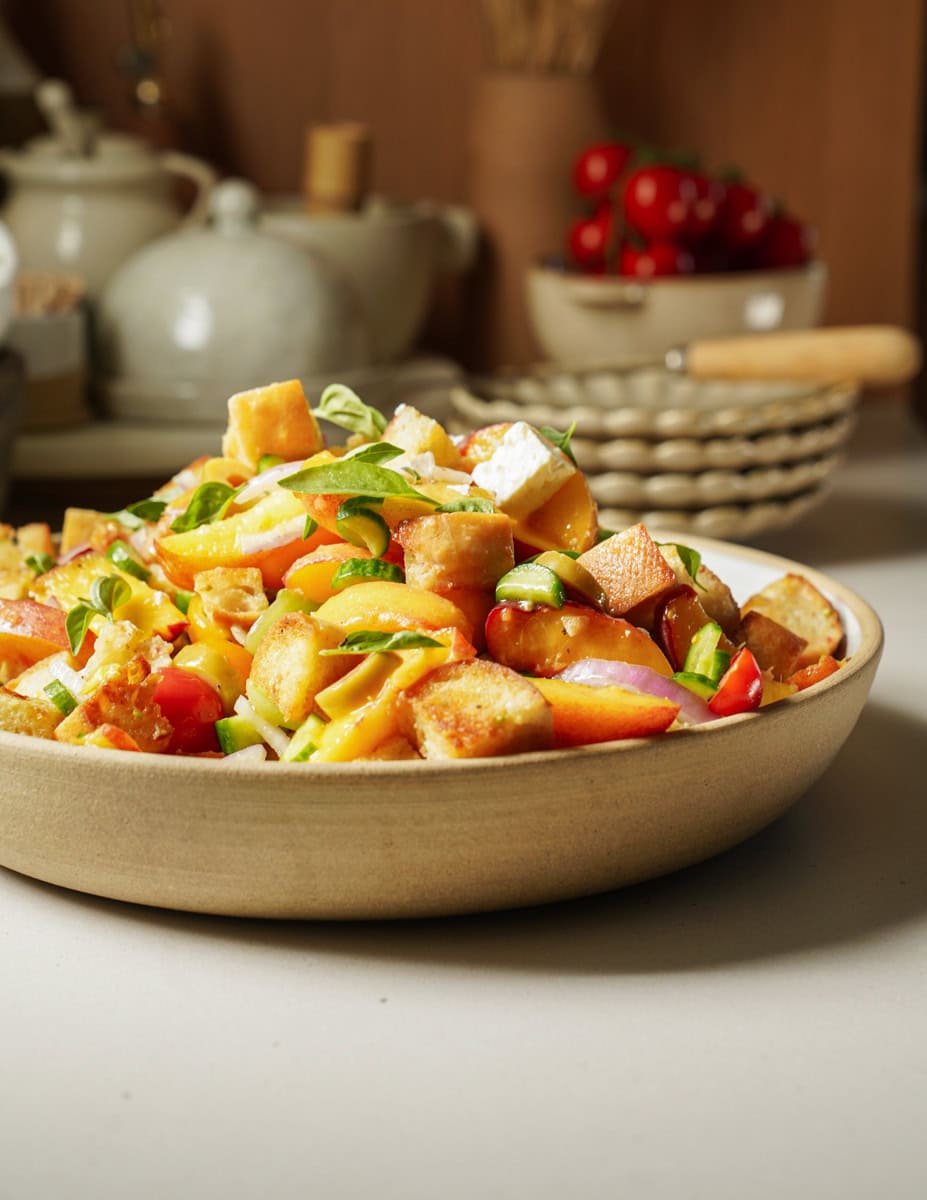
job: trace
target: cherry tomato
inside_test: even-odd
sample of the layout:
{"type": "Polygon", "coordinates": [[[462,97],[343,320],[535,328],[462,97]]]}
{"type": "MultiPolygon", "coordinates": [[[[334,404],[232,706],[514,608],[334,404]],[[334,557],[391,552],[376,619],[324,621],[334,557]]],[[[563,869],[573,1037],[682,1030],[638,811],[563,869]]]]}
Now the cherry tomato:
{"type": "Polygon", "coordinates": [[[788,214],[784,213],[774,217],[763,235],[753,248],[751,254],[753,265],[760,269],[771,269],[802,267],[811,260],[814,253],[815,233],[811,227],[788,214]]]}
{"type": "Polygon", "coordinates": [[[755,188],[740,182],[733,182],[726,185],[724,200],[721,210],[719,228],[725,246],[732,251],[739,251],[755,244],[767,230],[773,215],[773,203],[767,195],[755,188]]]}
{"type": "Polygon", "coordinates": [[[676,167],[664,165],[640,167],[628,177],[623,194],[624,213],[629,226],[651,241],[664,241],[683,235],[686,231],[696,199],[696,190],[691,174],[676,167]]]}
{"type": "Polygon", "coordinates": [[[606,203],[600,206],[594,216],[575,220],[569,229],[567,242],[569,255],[576,264],[586,268],[600,267],[604,264],[612,235],[613,217],[611,206],[606,203]]]}
{"type": "Polygon", "coordinates": [[[735,654],[727,670],[719,682],[718,689],[708,702],[709,709],[718,716],[727,716],[754,710],[760,706],[763,693],[763,677],[757,661],[751,651],[745,647],[735,654]]]}
{"type": "Polygon", "coordinates": [[[654,241],[641,250],[629,244],[622,246],[619,258],[619,275],[643,279],[691,274],[695,268],[692,253],[686,248],[675,243],[667,241],[654,241]]]}
{"type": "Polygon", "coordinates": [[[162,670],[154,694],[154,699],[164,716],[173,725],[173,734],[166,752],[191,754],[218,751],[219,746],[214,723],[225,715],[222,702],[216,689],[198,675],[179,667],[170,666],[162,670]]]}
{"type": "Polygon", "coordinates": [[[620,142],[597,143],[588,147],[576,159],[573,169],[573,178],[575,189],[579,195],[592,199],[608,197],[631,158],[632,154],[631,148],[620,142]]]}
{"type": "Polygon", "coordinates": [[[699,172],[689,172],[693,188],[693,200],[685,227],[685,235],[691,240],[701,240],[714,231],[719,223],[725,196],[725,187],[723,183],[699,172]]]}

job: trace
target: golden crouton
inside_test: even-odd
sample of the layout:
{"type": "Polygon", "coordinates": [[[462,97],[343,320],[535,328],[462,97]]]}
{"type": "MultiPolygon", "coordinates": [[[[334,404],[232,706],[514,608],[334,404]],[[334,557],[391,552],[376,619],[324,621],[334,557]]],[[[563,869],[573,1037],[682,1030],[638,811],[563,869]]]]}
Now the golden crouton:
{"type": "Polygon", "coordinates": [[[222,453],[225,458],[240,460],[256,471],[261,456],[271,454],[292,460],[309,457],[323,448],[323,438],[299,380],[289,380],[235,394],[228,401],[228,425],[222,440],[222,453]]]}
{"type": "Polygon", "coordinates": [[[837,653],[843,646],[845,633],[840,616],[827,599],[804,577],[797,574],[789,573],[768,585],[745,602],[741,610],[743,616],[750,611],[758,611],[805,640],[806,644],[796,664],[797,668],[815,663],[824,655],[837,653]]]}
{"type": "Polygon", "coordinates": [[[213,623],[226,628],[237,626],[246,629],[253,625],[269,604],[264,588],[262,572],[258,567],[218,567],[196,574],[194,581],[195,592],[201,598],[206,615],[213,623]]]}
{"type": "Polygon", "coordinates": [[[475,659],[441,666],[401,695],[399,701],[399,719],[402,730],[424,758],[475,758],[547,749],[554,745],[553,717],[549,703],[528,679],[494,661],[475,659]]]}
{"type": "Polygon", "coordinates": [[[60,552],[63,557],[75,549],[86,545],[103,554],[110,544],[125,533],[121,525],[107,514],[96,510],[79,508],[67,508],[64,514],[60,544],[60,552]]]}
{"type": "Polygon", "coordinates": [[[418,760],[422,757],[407,738],[401,735],[397,735],[385,741],[367,755],[363,756],[364,760],[373,761],[397,761],[418,760]]]}
{"type": "Polygon", "coordinates": [[[732,637],[740,622],[740,609],[729,587],[703,563],[699,564],[696,581],[693,581],[675,545],[671,543],[664,543],[659,545],[662,555],[673,569],[680,584],[695,584],[699,600],[711,620],[717,622],[728,637],[732,637]]]}
{"type": "Polygon", "coordinates": [[[459,470],[464,470],[462,455],[440,423],[409,405],[399,404],[382,435],[382,440],[392,444],[411,454],[431,452],[437,466],[459,470]]]}
{"type": "Polygon", "coordinates": [[[400,523],[395,535],[403,549],[406,583],[429,591],[445,591],[456,588],[493,590],[499,578],[514,566],[514,545],[511,520],[503,513],[448,512],[425,515],[400,523]]]}
{"type": "Polygon", "coordinates": [[[166,750],[173,732],[173,726],[162,714],[154,699],[156,684],[146,660],[140,656],[135,658],[117,675],[111,678],[67,716],[55,730],[56,740],[82,745],[93,731],[107,725],[114,725],[128,734],[142,751],[158,753],[166,750]]]}
{"type": "Polygon", "coordinates": [[[52,703],[17,695],[3,688],[0,692],[0,730],[8,732],[49,739],[54,737],[56,728],[62,720],[62,714],[52,703]]]}
{"type": "Polygon", "coordinates": [[[676,574],[643,524],[637,524],[615,534],[581,554],[577,561],[590,572],[605,592],[607,613],[612,616],[621,616],[648,603],[653,605],[672,588],[677,586],[676,574]]]}
{"type": "Polygon", "coordinates": [[[303,612],[287,613],[272,624],[257,648],[249,677],[249,688],[255,687],[276,706],[288,727],[297,727],[313,712],[316,695],[339,679],[358,663],[353,655],[321,655],[320,651],[337,647],[343,639],[344,633],[340,627],[303,612]]]}
{"type": "Polygon", "coordinates": [[[771,672],[776,680],[785,680],[794,672],[807,644],[806,640],[759,611],[751,610],[746,612],[738,632],[738,641],[742,641],[752,652],[762,670],[771,672]]]}

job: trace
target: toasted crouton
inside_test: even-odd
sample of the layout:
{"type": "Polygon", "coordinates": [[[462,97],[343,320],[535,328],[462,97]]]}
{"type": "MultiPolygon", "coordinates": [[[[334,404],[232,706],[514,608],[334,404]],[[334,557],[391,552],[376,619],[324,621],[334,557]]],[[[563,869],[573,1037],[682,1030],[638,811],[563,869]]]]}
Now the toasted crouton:
{"type": "Polygon", "coordinates": [[[410,454],[431,452],[437,466],[459,470],[464,470],[462,455],[440,423],[409,405],[399,404],[382,435],[382,440],[399,447],[410,454]]]}
{"type": "Polygon", "coordinates": [[[738,639],[750,649],[761,669],[770,671],[776,680],[785,680],[794,672],[807,644],[806,640],[764,614],[756,610],[747,611],[740,626],[738,639]]]}
{"type": "Polygon", "coordinates": [[[397,527],[396,536],[404,551],[404,565],[407,584],[428,590],[437,591],[459,588],[493,590],[499,578],[514,566],[514,544],[511,520],[503,513],[448,512],[425,515],[403,522],[397,527]]]}
{"type": "Polygon", "coordinates": [[[502,755],[551,748],[555,742],[551,706],[531,682],[511,669],[491,661],[475,659],[441,666],[401,695],[399,702],[399,726],[424,758],[470,758],[502,755]]]}
{"type": "Polygon", "coordinates": [[[253,661],[249,678],[249,687],[256,688],[276,706],[288,726],[295,728],[313,712],[316,695],[344,675],[357,662],[351,655],[322,655],[319,651],[336,648],[343,639],[343,631],[335,625],[303,612],[287,613],[275,621],[259,644],[253,661]]]}
{"type": "Polygon", "coordinates": [[[590,572],[604,590],[606,599],[606,610],[610,616],[622,616],[633,609],[639,609],[649,603],[654,604],[672,588],[677,586],[676,574],[643,524],[637,524],[615,534],[581,554],[577,561],[590,572]]]}
{"type": "Polygon", "coordinates": [[[262,572],[258,567],[218,567],[196,574],[194,582],[195,592],[202,600],[206,616],[216,624],[228,628],[238,626],[246,629],[252,626],[269,604],[264,588],[262,572]]]}
{"type": "Polygon", "coordinates": [[[745,602],[741,610],[743,616],[750,611],[759,611],[807,642],[796,664],[796,669],[816,662],[824,655],[837,653],[844,643],[845,633],[839,614],[827,599],[804,576],[789,573],[768,585],[745,602]]]}
{"type": "Polygon", "coordinates": [[[68,508],[64,514],[60,543],[60,552],[63,557],[80,546],[90,546],[100,553],[104,553],[111,543],[124,534],[122,526],[107,514],[92,509],[68,508]]]}
{"type": "Polygon", "coordinates": [[[300,381],[293,379],[235,394],[228,399],[228,425],[222,440],[222,453],[225,458],[237,459],[255,470],[262,455],[278,455],[291,460],[309,457],[323,448],[323,438],[300,381]]]}
{"type": "Polygon", "coordinates": [[[728,637],[732,637],[740,624],[740,609],[729,587],[712,571],[701,562],[698,567],[697,578],[693,581],[675,545],[670,542],[659,545],[662,555],[673,569],[680,584],[695,583],[699,599],[710,619],[718,623],[728,637]]]}
{"type": "Polygon", "coordinates": [[[62,720],[62,714],[53,704],[34,698],[28,698],[3,689],[0,693],[0,730],[8,732],[49,739],[54,737],[56,728],[62,720]]]}
{"type": "Polygon", "coordinates": [[[156,753],[166,751],[173,733],[173,726],[162,714],[154,699],[156,684],[148,662],[139,655],[69,714],[58,726],[54,735],[59,741],[83,745],[90,734],[104,726],[113,725],[127,733],[142,751],[156,753]]]}

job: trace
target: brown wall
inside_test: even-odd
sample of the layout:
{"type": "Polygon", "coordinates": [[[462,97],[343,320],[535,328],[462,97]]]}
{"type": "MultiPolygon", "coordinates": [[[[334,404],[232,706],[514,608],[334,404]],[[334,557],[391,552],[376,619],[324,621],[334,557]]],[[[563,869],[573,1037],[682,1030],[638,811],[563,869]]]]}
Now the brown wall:
{"type": "MultiPolygon", "coordinates": [[[[699,149],[710,164],[735,162],[818,226],[821,252],[833,269],[829,321],[894,321],[913,325],[923,12],[920,0],[893,0],[884,6],[849,0],[622,0],[596,75],[611,119],[619,127],[664,143],[699,149]]],[[[325,119],[360,118],[372,125],[377,149],[374,186],[390,194],[459,201],[467,196],[465,130],[473,83],[483,61],[478,0],[162,0],[173,29],[166,65],[180,142],[229,171],[249,176],[267,190],[293,190],[299,183],[304,126],[325,119]]],[[[82,103],[101,106],[111,124],[126,127],[131,121],[127,82],[114,64],[127,32],[125,0],[8,0],[7,21],[42,68],[71,80],[82,103]]]]}

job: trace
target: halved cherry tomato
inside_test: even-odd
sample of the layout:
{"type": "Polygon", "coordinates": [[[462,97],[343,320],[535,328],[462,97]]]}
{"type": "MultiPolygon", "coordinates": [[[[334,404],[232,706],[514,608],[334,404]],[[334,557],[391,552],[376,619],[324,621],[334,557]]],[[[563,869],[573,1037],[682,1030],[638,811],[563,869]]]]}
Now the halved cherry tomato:
{"type": "Polygon", "coordinates": [[[182,668],[170,666],[162,670],[154,694],[154,699],[164,716],[173,725],[173,734],[166,752],[170,754],[194,754],[220,749],[214,723],[225,716],[221,699],[216,689],[199,676],[182,668]]]}
{"type": "Polygon", "coordinates": [[[727,716],[754,710],[760,706],[763,693],[763,675],[753,653],[745,647],[735,654],[728,669],[721,678],[717,691],[708,702],[709,709],[717,716],[727,716]]]}

